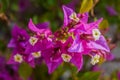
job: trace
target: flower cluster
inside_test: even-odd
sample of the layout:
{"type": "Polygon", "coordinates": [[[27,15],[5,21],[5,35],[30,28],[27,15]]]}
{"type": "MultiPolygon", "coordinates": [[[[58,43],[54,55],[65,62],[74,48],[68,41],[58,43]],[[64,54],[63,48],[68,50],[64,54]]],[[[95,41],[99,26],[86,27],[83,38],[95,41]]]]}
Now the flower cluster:
{"type": "Polygon", "coordinates": [[[47,66],[49,71],[47,72],[52,73],[61,63],[65,62],[69,62],[75,65],[78,69],[78,71],[80,71],[82,67],[83,63],[83,55],[87,55],[91,57],[91,59],[90,63],[93,65],[102,61],[102,62],[108,59],[110,59],[112,58],[110,52],[110,50],[104,37],[101,33],[98,28],[99,25],[102,20],[102,18],[94,22],[88,23],[88,13],[80,14],[79,13],[77,14],[71,9],[65,6],[63,6],[64,18],[64,23],[62,27],[54,33],[50,30],[49,23],[47,22],[36,24],[33,23],[31,18],[28,24],[29,31],[33,32],[29,35],[25,30],[20,28],[16,25],[14,27],[12,31],[12,38],[7,46],[13,49],[13,52],[8,62],[10,64],[19,64],[23,62],[25,62],[29,64],[30,66],[35,67],[35,64],[39,63],[43,60],[47,66]]]}

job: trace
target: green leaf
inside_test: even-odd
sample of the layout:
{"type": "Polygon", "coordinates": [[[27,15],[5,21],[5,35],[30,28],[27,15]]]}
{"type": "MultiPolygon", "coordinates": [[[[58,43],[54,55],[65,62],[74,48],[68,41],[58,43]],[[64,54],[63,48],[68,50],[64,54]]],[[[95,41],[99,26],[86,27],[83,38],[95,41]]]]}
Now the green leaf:
{"type": "Polygon", "coordinates": [[[81,5],[80,12],[81,13],[89,12],[91,10],[93,6],[93,0],[83,0],[81,5]]]}
{"type": "Polygon", "coordinates": [[[19,9],[18,5],[14,3],[11,5],[11,9],[14,11],[18,11],[19,9]]]}
{"type": "Polygon", "coordinates": [[[112,80],[118,80],[118,76],[117,75],[118,72],[116,70],[112,72],[111,76],[112,80]]]}
{"type": "Polygon", "coordinates": [[[30,76],[32,72],[32,68],[26,63],[22,63],[19,68],[19,72],[18,70],[20,76],[25,80],[27,80],[30,76]]]}
{"type": "Polygon", "coordinates": [[[72,1],[73,0],[62,0],[62,3],[66,4],[72,1]]]}
{"type": "Polygon", "coordinates": [[[109,26],[109,24],[107,20],[105,19],[100,23],[99,28],[101,30],[107,29],[109,26]]]}
{"type": "Polygon", "coordinates": [[[9,3],[9,0],[0,0],[0,2],[2,6],[2,7],[1,11],[5,11],[8,7],[9,3]]]}
{"type": "Polygon", "coordinates": [[[100,72],[94,72],[90,71],[92,72],[85,72],[80,78],[80,80],[89,80],[87,79],[92,80],[98,80],[99,76],[100,76],[100,72]]]}
{"type": "Polygon", "coordinates": [[[33,21],[36,25],[37,24],[39,20],[38,21],[38,16],[34,15],[36,16],[33,16],[33,21]]]}

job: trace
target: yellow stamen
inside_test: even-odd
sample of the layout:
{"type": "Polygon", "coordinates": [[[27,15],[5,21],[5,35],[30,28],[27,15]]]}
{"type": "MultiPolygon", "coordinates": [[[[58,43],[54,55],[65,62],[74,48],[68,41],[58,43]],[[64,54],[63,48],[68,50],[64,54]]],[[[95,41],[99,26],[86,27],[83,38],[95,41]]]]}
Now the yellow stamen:
{"type": "Polygon", "coordinates": [[[23,59],[22,55],[18,54],[17,54],[15,55],[14,56],[14,61],[20,63],[24,62],[23,61],[23,59]]]}
{"type": "Polygon", "coordinates": [[[101,34],[99,30],[97,29],[93,29],[92,32],[92,34],[95,40],[99,40],[101,34]]]}
{"type": "Polygon", "coordinates": [[[94,65],[99,62],[100,58],[100,55],[96,54],[96,55],[92,57],[91,64],[94,65]]]}
{"type": "Polygon", "coordinates": [[[73,57],[67,54],[62,54],[61,56],[64,62],[70,62],[70,61],[72,58],[73,57]]]}
{"type": "Polygon", "coordinates": [[[78,18],[76,13],[74,11],[69,17],[70,19],[76,21],[74,22],[79,22],[79,18],[78,18]]]}
{"type": "Polygon", "coordinates": [[[37,58],[41,57],[41,51],[37,51],[39,52],[33,52],[32,55],[34,58],[37,58]]]}
{"type": "Polygon", "coordinates": [[[30,37],[29,42],[33,47],[37,42],[38,40],[38,38],[34,37],[30,37]]]}

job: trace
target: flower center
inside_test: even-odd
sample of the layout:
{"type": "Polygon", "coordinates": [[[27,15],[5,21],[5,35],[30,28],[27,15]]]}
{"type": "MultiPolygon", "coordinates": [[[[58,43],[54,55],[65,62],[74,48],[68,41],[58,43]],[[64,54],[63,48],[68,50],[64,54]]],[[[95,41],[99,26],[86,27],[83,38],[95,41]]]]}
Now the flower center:
{"type": "Polygon", "coordinates": [[[96,55],[92,57],[91,62],[92,65],[94,65],[99,62],[100,58],[100,55],[96,54],[96,55]]]}
{"type": "Polygon", "coordinates": [[[29,42],[33,47],[37,42],[38,40],[38,38],[34,37],[30,37],[29,42]]]}
{"type": "Polygon", "coordinates": [[[19,54],[15,54],[17,55],[14,55],[14,61],[20,63],[22,63],[23,59],[23,56],[19,54]]]}
{"type": "Polygon", "coordinates": [[[74,11],[69,17],[70,19],[76,22],[79,22],[79,18],[78,18],[76,13],[74,11]]]}
{"type": "Polygon", "coordinates": [[[97,29],[93,29],[92,32],[92,34],[95,40],[99,40],[101,34],[99,30],[97,29]]]}
{"type": "Polygon", "coordinates": [[[70,61],[72,57],[70,55],[66,54],[62,54],[61,56],[64,62],[70,62],[70,61]]]}
{"type": "Polygon", "coordinates": [[[37,51],[39,52],[33,52],[32,55],[34,58],[37,58],[41,57],[41,51],[37,51]]]}

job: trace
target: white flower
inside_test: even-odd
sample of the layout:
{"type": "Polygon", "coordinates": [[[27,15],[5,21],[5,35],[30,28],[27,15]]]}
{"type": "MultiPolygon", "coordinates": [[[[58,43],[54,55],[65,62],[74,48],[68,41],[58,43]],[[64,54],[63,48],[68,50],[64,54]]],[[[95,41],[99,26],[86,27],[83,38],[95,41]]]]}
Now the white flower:
{"type": "Polygon", "coordinates": [[[70,19],[76,21],[74,22],[79,22],[79,18],[78,18],[76,13],[74,11],[69,17],[70,19]]]}
{"type": "Polygon", "coordinates": [[[34,58],[37,58],[41,57],[41,51],[37,51],[39,52],[33,52],[32,55],[34,58]]]}
{"type": "Polygon", "coordinates": [[[37,42],[38,40],[38,38],[34,37],[30,37],[29,42],[33,47],[37,42]]]}
{"type": "Polygon", "coordinates": [[[15,62],[22,63],[23,61],[23,56],[19,54],[15,54],[17,55],[14,55],[14,60],[15,62]]]}
{"type": "Polygon", "coordinates": [[[61,56],[64,62],[71,62],[69,61],[73,58],[69,55],[67,54],[62,54],[61,56]]]}
{"type": "Polygon", "coordinates": [[[99,62],[100,58],[100,55],[96,54],[96,55],[92,57],[91,62],[92,65],[94,65],[99,62]]]}
{"type": "Polygon", "coordinates": [[[99,30],[97,29],[93,29],[92,32],[92,34],[95,40],[99,40],[101,34],[99,30]]]}

